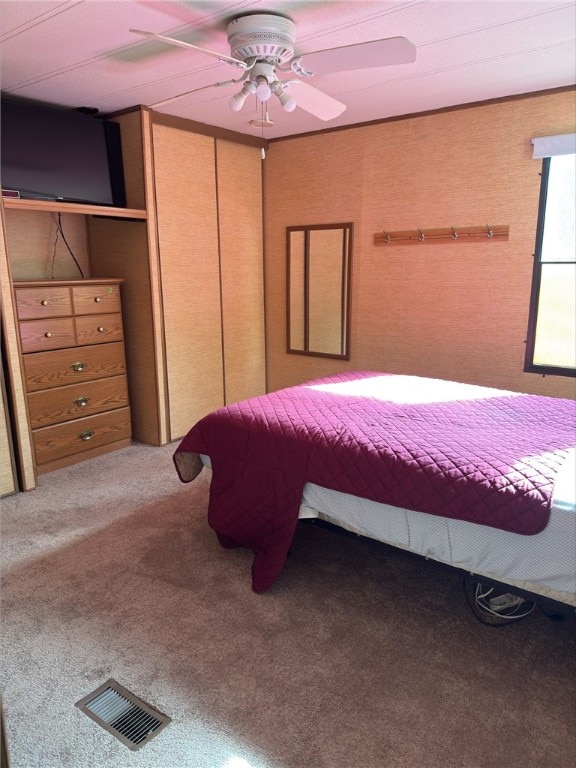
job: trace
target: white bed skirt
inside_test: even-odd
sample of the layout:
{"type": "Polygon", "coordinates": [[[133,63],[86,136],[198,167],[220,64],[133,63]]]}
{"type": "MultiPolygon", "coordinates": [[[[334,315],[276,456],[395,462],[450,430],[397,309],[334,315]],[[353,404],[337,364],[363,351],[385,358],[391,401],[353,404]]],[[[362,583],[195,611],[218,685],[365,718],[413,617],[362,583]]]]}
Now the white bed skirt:
{"type": "MultiPolygon", "coordinates": [[[[474,575],[489,578],[576,607],[576,451],[558,476],[555,486],[549,523],[543,531],[534,535],[523,535],[473,523],[390,506],[307,483],[304,487],[299,517],[321,519],[350,531],[452,566],[474,575]]],[[[210,468],[210,458],[201,456],[203,463],[210,468]]]]}

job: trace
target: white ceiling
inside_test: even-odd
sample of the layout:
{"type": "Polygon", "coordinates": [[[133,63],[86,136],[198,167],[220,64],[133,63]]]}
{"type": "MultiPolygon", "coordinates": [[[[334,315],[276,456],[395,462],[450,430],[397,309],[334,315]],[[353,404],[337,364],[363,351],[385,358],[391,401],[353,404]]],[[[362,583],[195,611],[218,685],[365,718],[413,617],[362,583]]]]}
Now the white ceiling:
{"type": "MultiPolygon", "coordinates": [[[[267,105],[274,127],[265,130],[265,138],[274,138],[573,84],[576,80],[576,3],[553,0],[390,0],[0,0],[1,91],[10,95],[71,107],[88,106],[107,113],[140,104],[151,105],[185,91],[239,77],[238,70],[200,52],[136,36],[129,31],[133,27],[174,37],[230,56],[226,33],[227,21],[246,12],[287,14],[297,25],[296,50],[299,54],[400,35],[412,41],[418,50],[415,63],[337,73],[309,78],[308,83],[348,105],[342,116],[325,123],[301,109],[285,113],[274,97],[267,105]]],[[[261,109],[252,95],[241,112],[232,112],[227,104],[240,85],[206,89],[157,109],[162,112],[252,135],[262,134],[248,122],[261,116],[261,109]]]]}

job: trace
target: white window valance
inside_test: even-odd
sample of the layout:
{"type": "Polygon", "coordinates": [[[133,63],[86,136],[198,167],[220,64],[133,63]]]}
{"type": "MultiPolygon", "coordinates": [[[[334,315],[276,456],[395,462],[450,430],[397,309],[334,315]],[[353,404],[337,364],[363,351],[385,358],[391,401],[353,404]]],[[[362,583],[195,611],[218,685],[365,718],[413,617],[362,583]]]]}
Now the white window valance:
{"type": "Polygon", "coordinates": [[[533,158],[538,159],[560,155],[572,154],[576,154],[576,133],[570,133],[557,135],[533,138],[531,141],[533,145],[533,158]]]}

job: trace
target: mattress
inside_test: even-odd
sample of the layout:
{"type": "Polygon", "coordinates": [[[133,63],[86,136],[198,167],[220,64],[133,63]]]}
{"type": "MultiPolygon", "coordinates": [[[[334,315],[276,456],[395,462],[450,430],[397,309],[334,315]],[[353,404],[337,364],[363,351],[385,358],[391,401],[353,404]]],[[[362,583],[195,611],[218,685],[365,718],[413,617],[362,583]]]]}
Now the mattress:
{"type": "Polygon", "coordinates": [[[353,532],[455,567],[474,575],[486,577],[557,601],[576,606],[576,453],[572,452],[555,483],[548,526],[538,534],[527,536],[465,521],[394,507],[309,484],[305,484],[300,511],[300,518],[319,518],[353,532]]]}

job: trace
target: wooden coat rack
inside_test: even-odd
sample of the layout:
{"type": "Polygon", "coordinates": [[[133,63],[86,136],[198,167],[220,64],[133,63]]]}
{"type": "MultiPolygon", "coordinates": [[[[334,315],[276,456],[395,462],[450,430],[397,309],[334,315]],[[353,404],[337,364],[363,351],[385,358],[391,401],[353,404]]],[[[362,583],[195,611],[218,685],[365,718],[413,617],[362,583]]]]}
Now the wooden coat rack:
{"type": "Polygon", "coordinates": [[[451,242],[473,242],[477,243],[489,241],[508,241],[510,225],[484,226],[405,230],[401,231],[382,231],[375,234],[374,239],[374,244],[406,245],[444,243],[451,242]]]}

